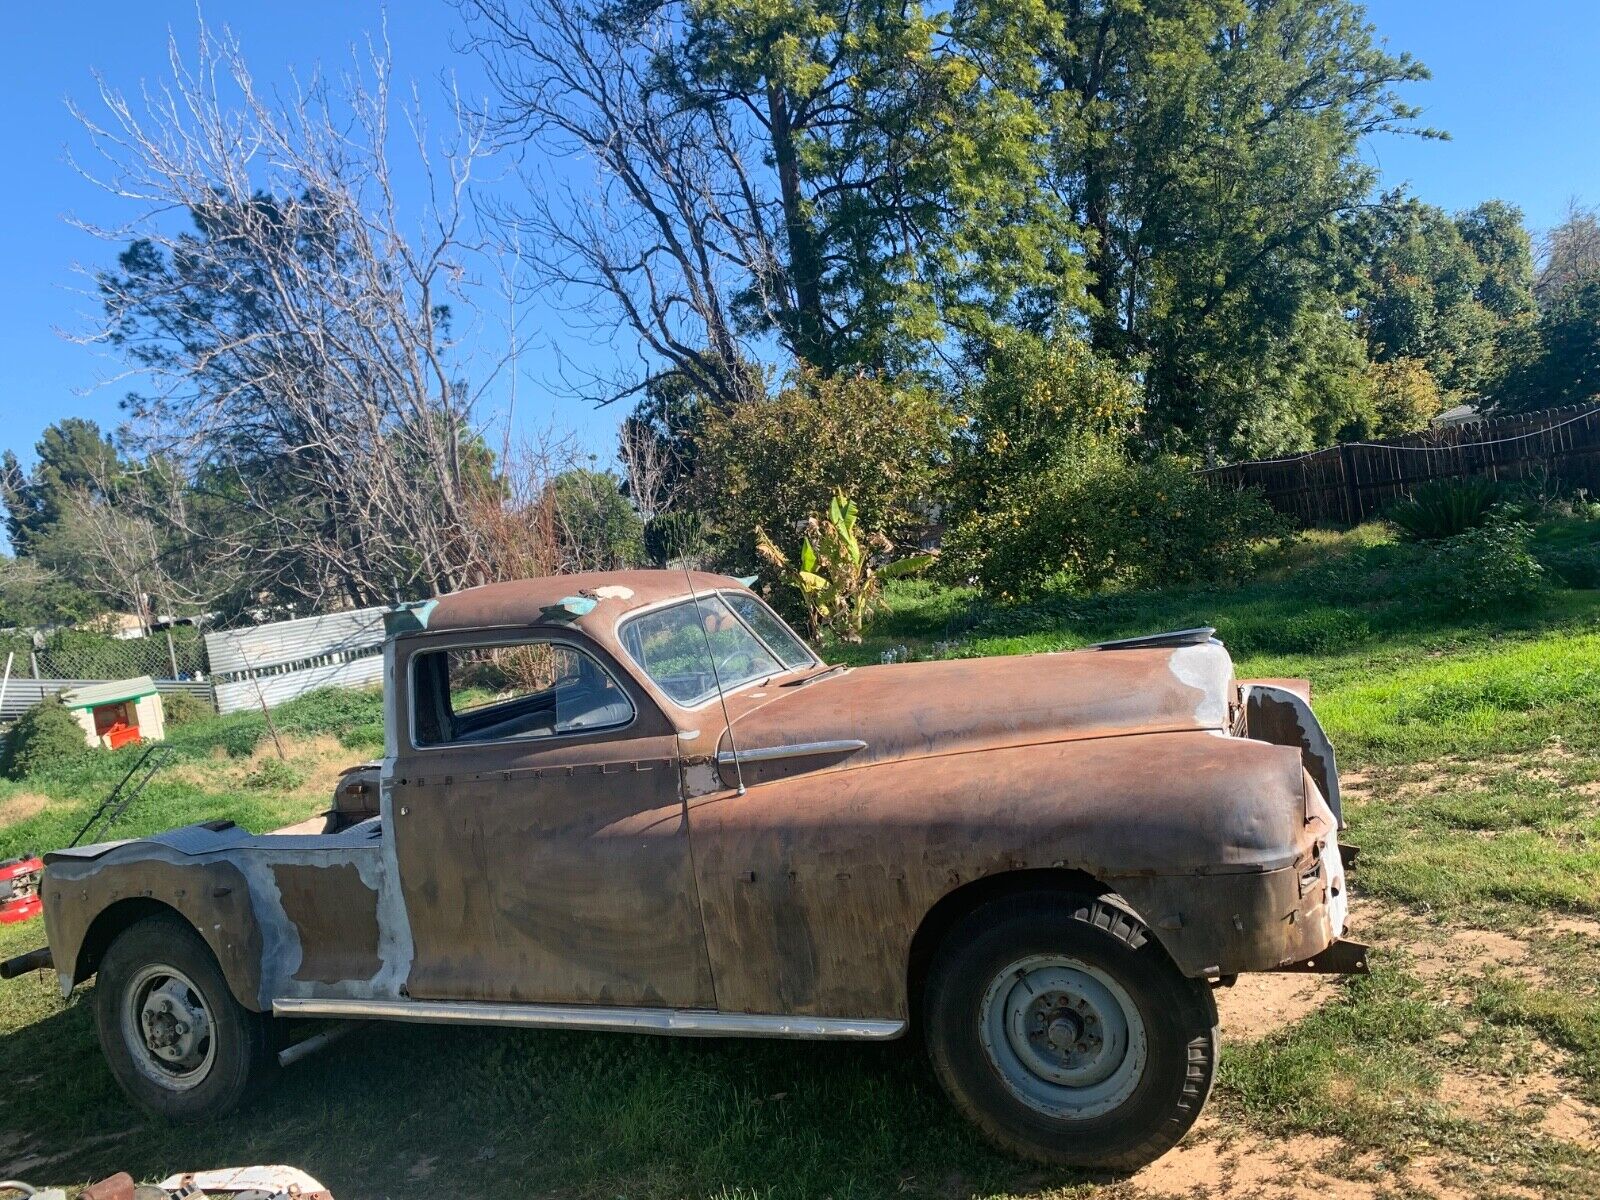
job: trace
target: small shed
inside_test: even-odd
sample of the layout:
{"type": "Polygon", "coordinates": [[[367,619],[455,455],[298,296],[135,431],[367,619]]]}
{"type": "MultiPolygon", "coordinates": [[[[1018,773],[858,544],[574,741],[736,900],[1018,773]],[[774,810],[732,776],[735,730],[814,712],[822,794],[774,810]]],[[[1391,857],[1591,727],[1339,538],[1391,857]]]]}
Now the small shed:
{"type": "Polygon", "coordinates": [[[60,699],[84,730],[86,743],[91,748],[103,747],[114,749],[131,742],[164,740],[164,710],[156,684],[151,677],[145,676],[118,681],[91,684],[61,692],[60,699]]]}

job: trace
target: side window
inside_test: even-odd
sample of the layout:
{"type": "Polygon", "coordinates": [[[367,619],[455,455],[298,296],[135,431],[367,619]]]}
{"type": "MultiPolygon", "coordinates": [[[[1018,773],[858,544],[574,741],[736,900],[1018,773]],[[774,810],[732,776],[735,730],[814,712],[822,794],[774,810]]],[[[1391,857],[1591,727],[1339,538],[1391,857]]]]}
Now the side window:
{"type": "Polygon", "coordinates": [[[613,677],[591,655],[562,642],[520,641],[421,652],[412,657],[413,741],[419,747],[544,738],[616,727],[629,723],[635,715],[632,703],[613,677]]]}

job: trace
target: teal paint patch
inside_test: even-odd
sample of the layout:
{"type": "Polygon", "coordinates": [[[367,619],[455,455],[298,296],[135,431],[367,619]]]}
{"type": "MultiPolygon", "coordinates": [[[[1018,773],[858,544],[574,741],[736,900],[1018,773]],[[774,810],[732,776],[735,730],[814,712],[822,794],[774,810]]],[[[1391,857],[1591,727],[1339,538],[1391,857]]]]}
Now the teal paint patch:
{"type": "Polygon", "coordinates": [[[557,621],[566,621],[575,619],[588,613],[596,607],[598,600],[583,596],[570,596],[564,598],[556,604],[544,607],[541,612],[547,619],[557,621]]]}
{"type": "Polygon", "coordinates": [[[424,601],[412,602],[395,607],[384,614],[384,622],[386,634],[391,637],[399,634],[426,630],[432,612],[436,607],[438,602],[435,598],[424,601]]]}
{"type": "Polygon", "coordinates": [[[736,577],[738,582],[746,588],[753,588],[754,584],[759,580],[758,574],[744,577],[736,577]]]}

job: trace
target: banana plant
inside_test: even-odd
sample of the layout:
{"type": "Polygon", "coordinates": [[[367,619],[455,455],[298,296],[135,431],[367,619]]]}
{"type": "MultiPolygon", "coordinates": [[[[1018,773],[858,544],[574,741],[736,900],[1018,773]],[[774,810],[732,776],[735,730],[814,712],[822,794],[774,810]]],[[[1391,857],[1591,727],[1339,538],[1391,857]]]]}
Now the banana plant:
{"type": "Polygon", "coordinates": [[[802,597],[813,639],[826,627],[842,640],[858,644],[867,619],[881,604],[882,580],[914,574],[927,568],[937,556],[933,551],[890,560],[895,546],[880,532],[864,534],[858,530],[859,516],[856,504],[836,487],[824,519],[813,514],[798,527],[801,537],[797,564],[758,526],[756,530],[756,550],[802,597]]]}

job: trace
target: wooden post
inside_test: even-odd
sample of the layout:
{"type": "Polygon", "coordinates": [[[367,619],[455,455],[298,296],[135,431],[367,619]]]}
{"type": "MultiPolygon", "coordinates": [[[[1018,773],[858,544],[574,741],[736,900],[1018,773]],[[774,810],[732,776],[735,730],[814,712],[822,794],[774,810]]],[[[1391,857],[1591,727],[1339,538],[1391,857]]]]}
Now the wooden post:
{"type": "Polygon", "coordinates": [[[1365,518],[1356,477],[1354,446],[1342,443],[1338,448],[1345,493],[1347,523],[1352,527],[1358,525],[1365,518]]]}

